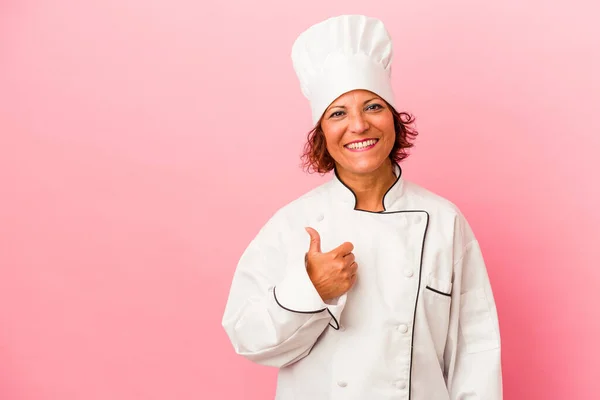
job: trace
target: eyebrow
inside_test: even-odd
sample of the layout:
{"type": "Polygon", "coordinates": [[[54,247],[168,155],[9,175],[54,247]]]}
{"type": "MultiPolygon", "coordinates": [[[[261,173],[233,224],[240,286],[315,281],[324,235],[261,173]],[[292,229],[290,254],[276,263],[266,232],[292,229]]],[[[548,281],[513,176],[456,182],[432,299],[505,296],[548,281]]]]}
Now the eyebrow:
{"type": "MultiPolygon", "coordinates": [[[[328,111],[335,108],[346,108],[345,105],[341,104],[342,105],[336,105],[329,108],[328,111]]],[[[364,105],[374,100],[379,99],[378,97],[373,97],[375,98],[372,98],[363,102],[363,106],[364,105]]]]}

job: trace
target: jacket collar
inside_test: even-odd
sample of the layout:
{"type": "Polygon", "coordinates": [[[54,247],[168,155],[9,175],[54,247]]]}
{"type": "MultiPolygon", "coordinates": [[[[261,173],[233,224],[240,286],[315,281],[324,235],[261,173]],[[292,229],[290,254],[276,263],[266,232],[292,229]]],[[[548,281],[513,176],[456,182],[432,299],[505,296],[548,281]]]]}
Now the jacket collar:
{"type": "MultiPolygon", "coordinates": [[[[356,208],[357,199],[355,194],[350,187],[343,182],[339,176],[336,169],[334,169],[334,175],[330,182],[330,188],[333,200],[339,201],[357,211],[365,211],[356,208]]],[[[402,170],[399,164],[394,163],[394,172],[397,178],[396,180],[383,197],[383,204],[384,212],[388,212],[394,210],[403,193],[403,186],[402,170]]]]}

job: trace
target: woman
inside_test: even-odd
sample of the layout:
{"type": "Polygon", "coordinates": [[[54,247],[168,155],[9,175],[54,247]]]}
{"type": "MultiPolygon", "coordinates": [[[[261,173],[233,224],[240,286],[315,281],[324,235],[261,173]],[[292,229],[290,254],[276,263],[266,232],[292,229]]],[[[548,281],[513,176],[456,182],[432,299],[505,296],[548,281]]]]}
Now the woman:
{"type": "Polygon", "coordinates": [[[222,323],[237,353],[259,364],[279,367],[276,400],[359,399],[363,400],[404,399],[423,400],[502,399],[500,339],[496,308],[480,247],[467,221],[454,204],[403,178],[399,164],[416,133],[408,128],[411,119],[395,111],[395,101],[391,87],[392,43],[381,21],[360,15],[334,17],[313,26],[299,36],[292,49],[293,64],[305,96],[310,102],[315,129],[308,138],[306,162],[318,172],[335,170],[331,180],[276,211],[249,245],[237,265],[222,323]]]}

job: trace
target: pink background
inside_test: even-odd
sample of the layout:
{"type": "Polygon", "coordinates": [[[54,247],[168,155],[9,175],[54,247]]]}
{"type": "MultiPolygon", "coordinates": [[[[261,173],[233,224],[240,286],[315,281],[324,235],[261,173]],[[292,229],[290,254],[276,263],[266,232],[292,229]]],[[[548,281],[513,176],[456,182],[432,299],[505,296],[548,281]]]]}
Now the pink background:
{"type": "Polygon", "coordinates": [[[600,8],[595,1],[319,1],[290,3],[279,0],[223,2],[144,0],[65,1],[7,0],[0,2],[0,398],[4,400],[273,399],[275,370],[254,365],[235,355],[220,324],[234,266],[245,246],[275,209],[330,177],[303,174],[297,159],[310,126],[309,107],[300,92],[288,55],[295,36],[313,22],[341,13],[365,13],[382,18],[395,39],[394,83],[401,108],[415,114],[421,134],[411,157],[404,165],[406,177],[454,201],[468,217],[482,244],[496,296],[501,324],[506,399],[596,399],[599,391],[600,313],[599,191],[600,107],[600,8]]]}

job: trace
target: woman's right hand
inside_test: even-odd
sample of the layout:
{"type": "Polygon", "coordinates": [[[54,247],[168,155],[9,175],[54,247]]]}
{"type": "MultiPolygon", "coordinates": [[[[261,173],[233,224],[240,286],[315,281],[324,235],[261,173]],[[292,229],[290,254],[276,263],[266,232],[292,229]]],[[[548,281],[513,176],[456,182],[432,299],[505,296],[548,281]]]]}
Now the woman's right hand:
{"type": "Polygon", "coordinates": [[[356,282],[357,266],[353,252],[353,245],[348,242],[344,243],[327,253],[322,253],[320,246],[320,234],[314,229],[307,226],[306,230],[310,236],[310,245],[306,257],[307,272],[312,282],[322,299],[326,301],[340,296],[347,292],[356,282]]]}

